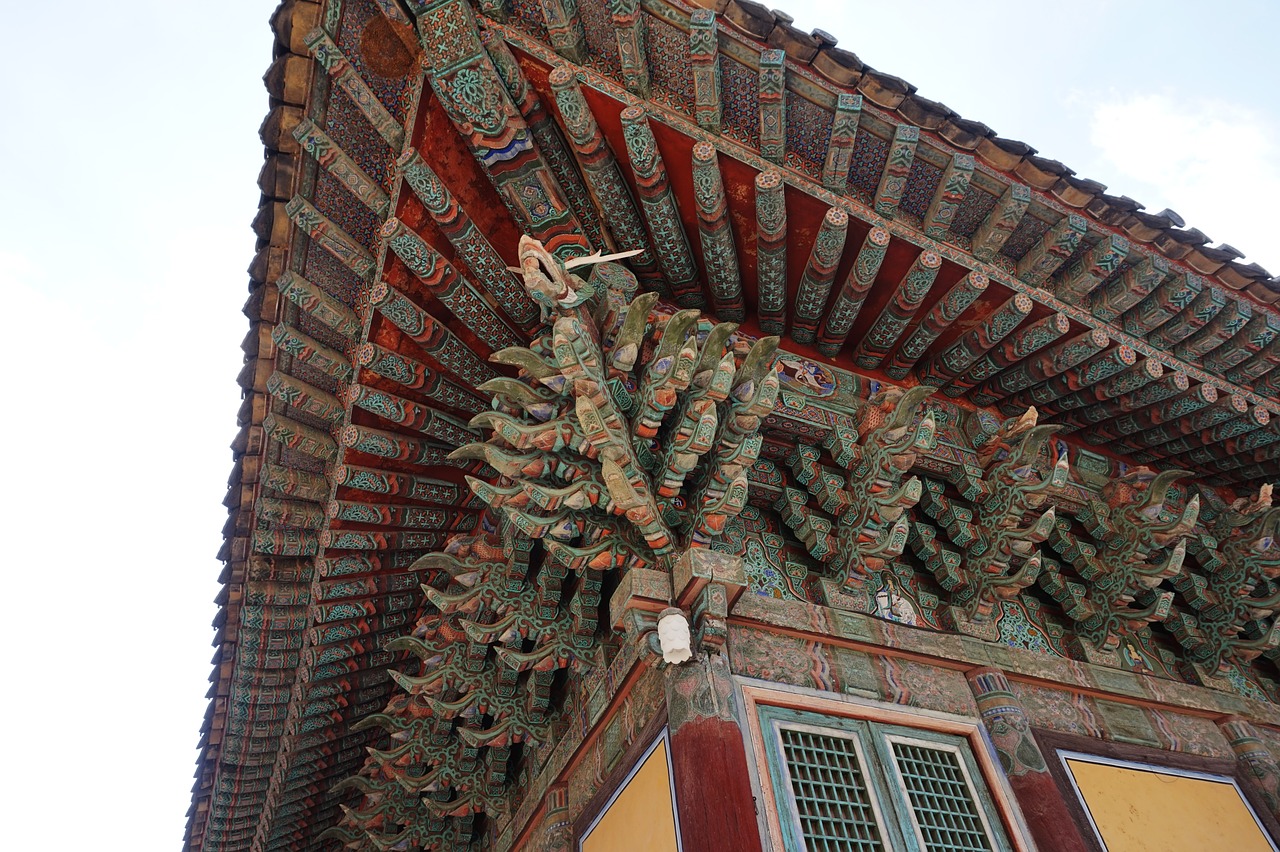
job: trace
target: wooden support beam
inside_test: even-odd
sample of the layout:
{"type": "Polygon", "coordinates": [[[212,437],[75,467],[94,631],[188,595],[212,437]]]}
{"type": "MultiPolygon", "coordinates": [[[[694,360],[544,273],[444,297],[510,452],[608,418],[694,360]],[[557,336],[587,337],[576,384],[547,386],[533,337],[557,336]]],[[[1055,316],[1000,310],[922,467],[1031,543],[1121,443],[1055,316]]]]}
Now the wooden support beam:
{"type": "Polygon", "coordinates": [[[387,422],[412,429],[428,437],[437,439],[454,446],[460,446],[480,440],[484,437],[461,420],[411,399],[380,389],[357,384],[348,387],[344,393],[344,399],[353,406],[369,412],[387,422]]]}
{"type": "Polygon", "coordinates": [[[894,218],[907,184],[919,138],[919,128],[909,124],[901,124],[896,126],[883,172],[873,200],[873,206],[876,213],[890,219],[894,218]]]}
{"type": "Polygon", "coordinates": [[[1192,333],[1203,327],[1226,307],[1227,299],[1223,293],[1212,287],[1205,287],[1188,306],[1171,319],[1147,335],[1147,340],[1153,345],[1172,352],[1175,345],[1192,335],[1192,333]]]}
{"type": "Polygon", "coordinates": [[[345,339],[354,342],[360,339],[363,329],[362,321],[353,310],[300,275],[287,270],[276,282],[277,290],[318,322],[345,339]]]}
{"type": "Polygon", "coordinates": [[[354,69],[341,51],[323,29],[315,28],[303,39],[311,54],[337,85],[348,95],[351,102],[365,117],[373,128],[397,155],[402,149],[404,144],[404,130],[400,123],[378,99],[373,91],[354,69]]]}
{"type": "Polygon", "coordinates": [[[1085,441],[1093,445],[1103,445],[1130,435],[1139,434],[1162,425],[1185,414],[1200,410],[1216,402],[1219,397],[1218,388],[1207,384],[1198,384],[1185,391],[1157,402],[1147,407],[1099,423],[1087,434],[1083,436],[1085,441]]]}
{"type": "Polygon", "coordinates": [[[1249,321],[1245,327],[1219,347],[1208,353],[1203,360],[1204,367],[1213,372],[1224,375],[1237,366],[1242,366],[1280,339],[1280,321],[1269,313],[1257,312],[1249,321]]]}
{"type": "MultiPolygon", "coordinates": [[[[1214,403],[1170,419],[1157,427],[1115,440],[1114,445],[1137,454],[1173,440],[1205,430],[1247,413],[1249,406],[1245,398],[1237,393],[1218,397],[1214,403]]],[[[1153,460],[1158,457],[1151,455],[1147,460],[1153,460]]]]}
{"type": "Polygon", "coordinates": [[[967,309],[987,288],[990,279],[980,272],[971,271],[950,288],[936,303],[911,334],[897,349],[885,370],[888,377],[898,380],[904,378],[933,342],[961,316],[967,309]]]}
{"type": "Polygon", "coordinates": [[[1015,330],[1031,311],[1035,303],[1024,294],[1017,294],[1006,301],[917,370],[921,384],[943,388],[953,397],[961,395],[972,384],[962,384],[971,366],[982,359],[1015,330]]]}
{"type": "Polygon", "coordinates": [[[1063,398],[1090,387],[1103,380],[1110,378],[1135,365],[1137,360],[1136,352],[1130,347],[1121,345],[1100,353],[1073,367],[1063,371],[1059,374],[999,402],[999,410],[1007,416],[1016,416],[1025,411],[1028,406],[1044,407],[1047,415],[1060,410],[1059,401],[1063,398]]]}
{"type": "Polygon", "coordinates": [[[328,433],[274,412],[267,415],[263,422],[264,433],[270,439],[288,448],[325,461],[330,461],[337,456],[337,445],[328,433]]]}
{"type": "MultiPolygon", "coordinates": [[[[540,240],[548,250],[563,260],[591,253],[590,227],[581,222],[557,173],[536,143],[529,125],[513,99],[490,53],[484,47],[468,0],[443,0],[422,5],[417,16],[419,37],[423,46],[423,64],[438,101],[526,232],[540,240]]],[[[489,43],[501,54],[500,39],[489,43]]]]}
{"type": "Polygon", "coordinates": [[[785,186],[780,173],[766,170],[755,177],[756,197],[757,246],[757,316],[762,333],[779,336],[785,332],[788,293],[786,251],[787,221],[785,197],[785,186]]]}
{"type": "Polygon", "coordinates": [[[720,132],[722,117],[722,105],[721,101],[717,19],[713,9],[697,9],[690,14],[690,40],[689,55],[694,87],[695,119],[698,125],[708,132],[716,134],[720,132]]]}
{"type": "Polygon", "coordinates": [[[344,464],[335,467],[333,473],[336,484],[356,490],[448,506],[468,502],[464,487],[449,481],[381,469],[344,464]]]}
{"type": "Polygon", "coordinates": [[[958,398],[978,384],[1027,357],[1058,339],[1070,328],[1070,322],[1064,314],[1052,314],[1015,331],[1035,305],[1025,294],[1017,294],[998,308],[979,326],[966,333],[916,371],[921,383],[941,388],[947,397],[958,398]]]}
{"type": "Polygon", "coordinates": [[[1266,346],[1243,362],[1236,366],[1226,370],[1224,374],[1227,380],[1239,385],[1253,385],[1256,381],[1272,372],[1280,363],[1280,335],[1270,341],[1266,346]]]}
{"type": "Polygon", "coordinates": [[[343,353],[325,346],[282,321],[272,329],[272,339],[278,350],[313,368],[318,370],[344,384],[350,382],[354,376],[354,371],[347,356],[343,353]]]}
{"type": "Polygon", "coordinates": [[[483,230],[474,223],[444,183],[416,151],[410,148],[403,153],[397,162],[401,176],[471,272],[487,291],[492,293],[503,310],[526,332],[533,332],[540,324],[540,312],[523,287],[508,270],[505,262],[488,240],[483,230]]]}
{"type": "Polygon", "coordinates": [[[1084,332],[1055,345],[1043,354],[1023,362],[985,381],[970,393],[970,399],[978,405],[991,405],[999,400],[1058,375],[1102,351],[1110,344],[1110,337],[1102,330],[1096,329],[1084,332]]]}
{"type": "Polygon", "coordinates": [[[628,91],[642,98],[649,98],[650,80],[646,43],[646,23],[642,13],[640,0],[611,0],[609,6],[617,43],[623,82],[628,91]]]}
{"type": "Polygon", "coordinates": [[[1218,462],[1217,469],[1224,471],[1234,471],[1251,465],[1268,463],[1280,458],[1280,420],[1273,419],[1267,428],[1255,430],[1234,438],[1229,439],[1220,447],[1211,448],[1218,462]]]}
{"type": "Polygon", "coordinates": [[[395,0],[374,0],[374,3],[382,15],[388,20],[394,23],[404,26],[412,26],[412,22],[395,0]]]}
{"type": "MultiPolygon", "coordinates": [[[[326,529],[317,534],[319,543],[328,552],[336,550],[348,550],[393,552],[405,550],[424,551],[439,551],[453,535],[445,531],[423,530],[396,532],[386,530],[360,531],[345,529],[326,529]]],[[[339,764],[335,774],[345,775],[358,768],[362,760],[358,753],[353,753],[349,763],[339,764]]],[[[386,704],[381,701],[376,701],[371,705],[370,712],[386,704]]]]}
{"type": "Polygon", "coordinates": [[[955,153],[943,173],[930,204],[922,220],[921,227],[927,237],[937,240],[942,240],[946,238],[956,213],[969,191],[971,178],[974,168],[974,158],[969,154],[955,153]]]}
{"type": "Polygon", "coordinates": [[[1105,322],[1112,323],[1127,310],[1140,302],[1158,285],[1168,277],[1170,270],[1167,259],[1154,254],[1145,258],[1106,285],[1090,293],[1088,303],[1091,314],[1105,322]]]}
{"type": "Polygon", "coordinates": [[[542,158],[561,186],[570,208],[576,216],[591,244],[604,250],[613,248],[600,222],[602,213],[594,206],[581,176],[575,167],[575,161],[559,129],[528,80],[504,39],[496,31],[488,30],[481,34],[481,40],[504,86],[527,125],[542,158]]]}
{"type": "Polygon", "coordinates": [[[452,333],[446,326],[386,282],[381,280],[370,289],[369,301],[382,315],[420,346],[425,353],[467,384],[477,386],[499,375],[478,357],[471,347],[452,333]]]}
{"type": "Polygon", "coordinates": [[[415,232],[394,216],[385,222],[380,232],[388,247],[424,285],[430,293],[494,351],[523,344],[523,338],[506,323],[470,282],[460,275],[451,264],[415,232]]]}
{"type": "MultiPolygon", "coordinates": [[[[1191,386],[1187,373],[1175,372],[1164,376],[1125,393],[1106,397],[1100,396],[1096,402],[1054,416],[1054,420],[1064,426],[1064,431],[1072,431],[1149,406],[1185,392],[1191,386]]],[[[1158,363],[1149,359],[1138,366],[1145,369],[1147,364],[1158,363]]]]}
{"type": "Polygon", "coordinates": [[[829,357],[834,357],[843,346],[882,265],[890,240],[889,232],[883,228],[873,227],[864,240],[853,265],[822,323],[817,344],[818,351],[829,357]]]}
{"type": "Polygon", "coordinates": [[[699,285],[698,271],[669,181],[666,168],[644,110],[636,105],[622,110],[621,117],[624,138],[636,182],[642,210],[652,236],[657,259],[663,270],[672,295],[681,307],[702,307],[704,301],[699,285]]]}
{"type": "MultiPolygon", "coordinates": [[[[1058,420],[1066,413],[1131,394],[1163,377],[1165,368],[1158,360],[1147,358],[1138,360],[1111,375],[1058,398],[1041,409],[1043,414],[1058,420]]],[[[1082,368],[1077,368],[1078,374],[1082,368]]]]}
{"type": "Polygon", "coordinates": [[[494,20],[501,22],[506,22],[510,16],[509,0],[477,0],[476,4],[481,14],[494,20]]]}
{"type": "Polygon", "coordinates": [[[984,262],[993,262],[1026,213],[1031,199],[1031,192],[1028,186],[1020,184],[1010,184],[975,232],[971,242],[971,249],[973,256],[984,262]]]}
{"type": "Polygon", "coordinates": [[[660,270],[641,215],[614,154],[603,134],[571,68],[563,66],[552,71],[549,80],[564,126],[588,187],[596,200],[620,250],[641,252],[626,261],[644,287],[670,297],[670,292],[660,270]]]}
{"type": "Polygon", "coordinates": [[[468,467],[474,463],[470,460],[453,460],[448,457],[455,447],[451,445],[425,439],[412,438],[399,433],[353,424],[349,424],[339,432],[339,441],[343,447],[370,455],[415,465],[431,467],[439,466],[468,467]]]}
{"type": "Polygon", "coordinates": [[[733,232],[728,212],[718,155],[714,146],[705,141],[694,144],[692,156],[693,190],[701,240],[704,269],[716,317],[723,321],[739,322],[745,318],[741,281],[733,232]]]}
{"type": "Polygon", "coordinates": [[[1183,459],[1193,462],[1192,455],[1211,463],[1215,461],[1210,448],[1219,446],[1227,440],[1248,434],[1265,426],[1270,422],[1270,412],[1259,406],[1254,406],[1244,413],[1223,421],[1197,433],[1178,438],[1138,454],[1134,458],[1145,463],[1165,459],[1183,459]]]}
{"type": "Polygon", "coordinates": [[[1052,283],[1051,289],[1059,300],[1069,304],[1078,304],[1085,301],[1098,285],[1112,275],[1126,259],[1130,251],[1129,241],[1115,235],[1105,235],[1097,243],[1085,252],[1084,256],[1059,273],[1052,283]]]}
{"type": "Polygon", "coordinates": [[[575,64],[584,64],[588,54],[585,32],[576,0],[539,0],[547,30],[550,45],[559,54],[575,64]]]}
{"type": "Polygon", "coordinates": [[[304,150],[361,202],[381,219],[385,219],[390,213],[390,198],[378,182],[357,165],[335,142],[310,119],[305,119],[293,130],[293,135],[304,150]]]}
{"type": "Polygon", "coordinates": [[[853,355],[854,364],[869,369],[878,367],[912,319],[932,287],[941,266],[941,258],[937,253],[927,250],[918,255],[898,285],[887,303],[855,349],[853,355]]]}
{"type": "Polygon", "coordinates": [[[364,501],[334,500],[327,506],[327,513],[332,520],[343,522],[367,524],[375,526],[394,526],[411,530],[419,529],[453,531],[470,527],[475,521],[474,514],[466,510],[450,509],[399,504],[372,503],[364,501]]]}
{"type": "Polygon", "coordinates": [[[759,99],[760,147],[761,156],[776,164],[784,164],[786,152],[785,77],[785,51],[778,49],[765,49],[760,52],[758,89],[759,99]]]}
{"type": "Polygon", "coordinates": [[[1145,337],[1148,333],[1174,318],[1178,313],[1191,304],[1204,288],[1204,280],[1198,276],[1176,273],[1166,279],[1136,305],[1125,311],[1120,320],[1126,333],[1138,337],[1145,337]]]}
{"type": "Polygon", "coordinates": [[[1017,262],[1016,273],[1019,279],[1032,286],[1041,287],[1072,253],[1087,230],[1086,219],[1076,214],[1068,214],[1051,227],[1029,251],[1017,262]]]}
{"type": "Polygon", "coordinates": [[[375,273],[376,259],[361,243],[314,207],[311,202],[299,196],[294,196],[285,208],[290,219],[318,245],[329,253],[363,280],[370,281],[375,273]]]}
{"type": "MultiPolygon", "coordinates": [[[[252,552],[258,554],[291,557],[306,557],[315,556],[319,548],[319,535],[313,531],[290,528],[276,528],[269,530],[255,530],[252,536],[252,552]]],[[[212,826],[204,833],[204,845],[233,846],[246,849],[256,829],[257,820],[245,817],[247,825],[238,832],[218,832],[212,826]]],[[[248,653],[242,647],[237,653],[237,661],[244,660],[248,653]]]]}
{"type": "Polygon", "coordinates": [[[1258,394],[1271,397],[1280,397],[1280,369],[1273,369],[1255,381],[1253,387],[1258,394]]]}
{"type": "Polygon", "coordinates": [[[840,208],[832,207],[826,213],[815,239],[808,262],[800,282],[796,298],[795,318],[792,324],[791,338],[799,343],[809,343],[813,341],[827,301],[847,236],[848,214],[840,208]]]}
{"type": "Polygon", "coordinates": [[[268,462],[263,465],[260,482],[263,488],[288,496],[319,503],[327,499],[330,491],[329,483],[324,475],[268,462]]]}
{"type": "Polygon", "coordinates": [[[842,193],[847,189],[862,106],[862,96],[848,93],[840,93],[837,98],[835,113],[831,130],[827,152],[821,178],[822,184],[828,189],[842,193]]]}
{"type": "Polygon", "coordinates": [[[489,409],[487,401],[475,395],[471,388],[460,385],[444,377],[441,372],[417,360],[372,343],[365,343],[356,348],[353,359],[358,366],[409,389],[417,391],[427,399],[452,408],[476,414],[489,409]]]}
{"type": "Polygon", "coordinates": [[[345,413],[341,401],[331,394],[297,378],[277,370],[271,374],[266,383],[266,390],[268,394],[303,413],[331,424],[339,422],[345,413]]]}
{"type": "Polygon", "coordinates": [[[1200,362],[1205,356],[1215,352],[1244,329],[1253,316],[1252,307],[1241,299],[1227,297],[1226,304],[1212,319],[1179,343],[1174,349],[1174,353],[1178,358],[1191,363],[1200,362]]]}

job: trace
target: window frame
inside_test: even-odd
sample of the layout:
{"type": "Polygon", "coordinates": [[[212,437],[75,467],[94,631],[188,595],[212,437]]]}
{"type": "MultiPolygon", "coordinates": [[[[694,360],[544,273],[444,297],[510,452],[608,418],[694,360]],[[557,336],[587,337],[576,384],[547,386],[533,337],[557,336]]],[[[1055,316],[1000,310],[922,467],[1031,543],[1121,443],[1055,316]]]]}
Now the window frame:
{"type": "Polygon", "coordinates": [[[855,729],[858,724],[866,724],[868,733],[859,756],[865,760],[868,745],[875,756],[874,766],[863,769],[877,806],[876,817],[880,820],[882,840],[886,849],[923,848],[922,839],[893,753],[876,750],[879,739],[889,735],[936,749],[951,737],[960,757],[960,764],[989,836],[1018,852],[1031,852],[1035,849],[1021,813],[981,722],[974,718],[898,705],[871,699],[790,686],[740,676],[735,678],[745,712],[744,743],[754,759],[748,763],[759,802],[758,819],[761,831],[777,850],[806,849],[795,807],[779,796],[790,796],[790,773],[776,756],[774,765],[784,766],[785,776],[771,771],[769,736],[776,736],[766,728],[768,716],[782,710],[822,717],[820,724],[803,723],[825,734],[855,729]],[[883,730],[877,737],[869,737],[872,723],[883,730]],[[886,811],[884,801],[893,801],[886,811]],[[887,759],[894,769],[883,766],[887,759]],[[778,790],[778,781],[787,785],[778,790]]]}

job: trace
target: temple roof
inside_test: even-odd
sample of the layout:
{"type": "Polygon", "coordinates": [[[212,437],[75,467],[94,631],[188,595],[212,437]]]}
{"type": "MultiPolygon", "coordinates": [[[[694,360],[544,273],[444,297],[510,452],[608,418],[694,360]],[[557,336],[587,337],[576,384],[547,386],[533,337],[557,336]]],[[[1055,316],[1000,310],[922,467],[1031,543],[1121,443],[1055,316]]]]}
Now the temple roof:
{"type": "MultiPolygon", "coordinates": [[[[749,1],[707,4],[578,1],[579,18],[549,26],[539,2],[477,2],[483,48],[456,2],[409,3],[418,22],[431,17],[421,43],[412,17],[390,0],[322,4],[287,0],[274,13],[275,59],[264,78],[273,103],[261,131],[267,149],[250,282],[240,433],[234,443],[213,672],[186,843],[189,849],[307,848],[341,813],[331,786],[358,770],[379,734],[353,724],[384,707],[393,691],[384,670],[406,657],[386,644],[409,628],[423,606],[416,560],[474,524],[481,507],[463,477],[493,473],[482,461],[449,454],[480,437],[470,419],[492,405],[484,384],[517,372],[492,354],[533,340],[546,313],[511,274],[521,233],[536,235],[562,262],[595,251],[638,251],[623,262],[671,310],[693,306],[739,325],[742,342],[781,334],[783,394],[767,425],[763,461],[785,468],[788,443],[825,440],[883,386],[936,386],[943,416],[978,410],[995,423],[1035,405],[1062,429],[1064,458],[1096,478],[1068,486],[1063,505],[1082,508],[1101,482],[1139,463],[1193,469],[1227,496],[1280,473],[1277,388],[1280,384],[1280,280],[1164,211],[1157,214],[924,97],[903,80],[867,67],[824,32],[802,33],[786,16],[749,1]]],[[[946,444],[921,462],[944,476],[971,463],[971,451],[946,444]]],[[[771,504],[781,491],[753,472],[754,494],[771,504]]]]}

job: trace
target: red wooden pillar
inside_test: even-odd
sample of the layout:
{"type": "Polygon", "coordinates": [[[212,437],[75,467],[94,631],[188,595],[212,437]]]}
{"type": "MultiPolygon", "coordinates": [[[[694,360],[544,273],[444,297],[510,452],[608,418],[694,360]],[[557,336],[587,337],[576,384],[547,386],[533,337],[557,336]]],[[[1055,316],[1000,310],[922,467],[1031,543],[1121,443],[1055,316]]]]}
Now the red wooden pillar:
{"type": "Polygon", "coordinates": [[[688,662],[666,668],[666,692],[673,773],[682,845],[686,852],[759,852],[762,848],[743,737],[734,712],[735,701],[728,663],[720,653],[703,653],[688,662]]]}
{"type": "Polygon", "coordinates": [[[1006,776],[1025,818],[1033,839],[1039,848],[1059,852],[1090,852],[1095,846],[1085,841],[1063,798],[1063,794],[1050,773],[1045,758],[1033,736],[1024,708],[1014,694],[1004,673],[994,667],[968,671],[967,676],[982,718],[1006,776]]]}

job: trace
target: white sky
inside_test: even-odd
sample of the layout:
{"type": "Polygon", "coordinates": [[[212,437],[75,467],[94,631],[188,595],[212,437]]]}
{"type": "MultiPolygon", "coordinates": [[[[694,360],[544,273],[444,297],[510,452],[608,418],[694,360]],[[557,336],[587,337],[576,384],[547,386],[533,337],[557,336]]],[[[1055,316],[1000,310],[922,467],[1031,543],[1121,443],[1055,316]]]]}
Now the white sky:
{"type": "MultiPolygon", "coordinates": [[[[0,161],[6,165],[0,212],[0,295],[11,319],[2,344],[14,376],[0,422],[10,472],[4,504],[8,611],[0,626],[9,658],[0,744],[0,810],[7,848],[78,849],[177,849],[181,842],[207,688],[225,487],[235,423],[247,277],[262,151],[256,132],[268,105],[259,79],[270,61],[272,2],[58,4],[5,1],[6,40],[0,161]]],[[[1170,206],[1217,242],[1228,242],[1280,275],[1275,199],[1280,196],[1280,107],[1271,55],[1280,15],[1272,2],[1193,3],[1080,0],[1070,5],[1018,1],[815,3],[785,0],[799,27],[828,29],[867,63],[918,85],[920,92],[1146,204],[1151,213],[1170,206]]]]}

